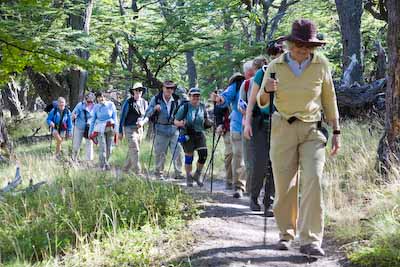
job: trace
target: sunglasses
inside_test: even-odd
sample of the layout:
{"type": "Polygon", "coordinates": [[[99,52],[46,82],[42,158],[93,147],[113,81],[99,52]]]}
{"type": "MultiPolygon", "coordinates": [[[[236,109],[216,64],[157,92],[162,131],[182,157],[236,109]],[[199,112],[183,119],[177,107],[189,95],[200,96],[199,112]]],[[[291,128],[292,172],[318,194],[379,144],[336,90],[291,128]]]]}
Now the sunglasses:
{"type": "Polygon", "coordinates": [[[174,90],[176,88],[174,87],[164,87],[168,90],[174,90]]]}
{"type": "Polygon", "coordinates": [[[294,42],[295,47],[300,48],[304,48],[302,47],[307,48],[312,48],[317,47],[313,44],[304,43],[298,42],[294,42]]]}

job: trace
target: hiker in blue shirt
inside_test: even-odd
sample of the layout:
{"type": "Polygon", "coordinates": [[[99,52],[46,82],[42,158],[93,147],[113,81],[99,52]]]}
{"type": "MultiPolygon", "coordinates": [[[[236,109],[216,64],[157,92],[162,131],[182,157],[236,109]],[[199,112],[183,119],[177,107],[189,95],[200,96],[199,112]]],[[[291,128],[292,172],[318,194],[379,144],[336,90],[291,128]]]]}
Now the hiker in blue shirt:
{"type": "Polygon", "coordinates": [[[243,75],[239,73],[235,73],[229,80],[229,86],[221,95],[213,94],[212,99],[217,102],[217,106],[224,107],[230,106],[232,110],[230,117],[230,129],[231,139],[233,154],[232,164],[233,172],[233,181],[235,188],[235,193],[232,195],[236,198],[241,198],[245,190],[246,179],[244,167],[243,157],[242,134],[242,113],[238,110],[239,90],[242,83],[245,79],[243,75]]]}
{"type": "Polygon", "coordinates": [[[82,139],[85,138],[86,140],[86,160],[88,161],[93,160],[93,142],[89,138],[89,132],[90,124],[93,114],[95,97],[94,93],[90,92],[85,97],[84,101],[78,103],[72,112],[72,119],[74,122],[73,147],[72,152],[72,160],[77,162],[82,139]]]}
{"type": "Polygon", "coordinates": [[[49,112],[47,119],[47,124],[49,125],[52,136],[56,139],[56,158],[59,159],[61,155],[61,145],[64,139],[72,137],[72,124],[71,113],[67,107],[66,109],[66,100],[62,97],[58,97],[58,103],[57,107],[53,108],[53,110],[49,112]]]}
{"type": "Polygon", "coordinates": [[[117,141],[117,134],[118,130],[117,119],[117,113],[116,108],[113,102],[107,100],[103,94],[99,92],[95,94],[97,103],[94,108],[90,128],[90,137],[95,144],[99,143],[99,152],[100,168],[104,170],[110,170],[109,159],[111,155],[112,144],[113,140],[116,145],[117,141]]]}
{"type": "Polygon", "coordinates": [[[155,126],[154,146],[155,158],[155,174],[159,180],[165,179],[163,174],[166,155],[169,147],[171,154],[173,154],[174,174],[174,178],[178,179],[182,179],[182,156],[180,144],[177,144],[177,140],[179,135],[177,127],[174,124],[174,116],[181,102],[179,96],[174,93],[177,87],[174,82],[168,80],[163,83],[162,91],[153,97],[152,98],[146,111],[146,117],[153,118],[155,126]]]}

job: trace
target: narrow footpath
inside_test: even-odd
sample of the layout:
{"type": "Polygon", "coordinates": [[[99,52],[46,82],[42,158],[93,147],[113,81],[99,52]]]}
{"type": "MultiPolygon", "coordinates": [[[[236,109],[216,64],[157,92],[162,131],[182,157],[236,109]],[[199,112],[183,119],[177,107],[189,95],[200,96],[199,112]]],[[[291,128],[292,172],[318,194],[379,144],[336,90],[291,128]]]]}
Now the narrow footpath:
{"type": "Polygon", "coordinates": [[[189,263],[189,266],[198,267],[253,267],[258,266],[273,267],[310,266],[337,267],[341,266],[339,257],[334,248],[323,244],[323,247],[326,251],[327,256],[322,258],[309,257],[299,253],[299,243],[295,241],[290,251],[279,251],[275,249],[275,244],[278,239],[278,232],[274,218],[268,218],[266,241],[264,246],[264,218],[260,212],[251,212],[248,206],[249,198],[245,197],[241,199],[233,199],[231,190],[225,190],[223,181],[216,181],[213,186],[213,193],[210,195],[210,185],[208,182],[202,190],[196,187],[187,189],[190,194],[201,203],[204,209],[199,218],[190,223],[189,227],[195,239],[193,246],[188,251],[184,261],[189,263]]]}

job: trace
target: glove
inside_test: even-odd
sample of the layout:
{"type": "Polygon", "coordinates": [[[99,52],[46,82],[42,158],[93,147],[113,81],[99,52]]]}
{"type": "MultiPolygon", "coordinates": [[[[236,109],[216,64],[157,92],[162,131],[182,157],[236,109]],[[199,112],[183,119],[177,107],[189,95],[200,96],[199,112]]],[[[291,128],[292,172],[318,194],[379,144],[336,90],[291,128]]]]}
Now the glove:
{"type": "Polygon", "coordinates": [[[239,105],[240,109],[245,110],[246,110],[247,106],[247,103],[242,99],[239,100],[239,105]]]}
{"type": "Polygon", "coordinates": [[[185,135],[180,135],[178,138],[178,142],[181,143],[183,143],[189,140],[189,136],[185,135]]]}

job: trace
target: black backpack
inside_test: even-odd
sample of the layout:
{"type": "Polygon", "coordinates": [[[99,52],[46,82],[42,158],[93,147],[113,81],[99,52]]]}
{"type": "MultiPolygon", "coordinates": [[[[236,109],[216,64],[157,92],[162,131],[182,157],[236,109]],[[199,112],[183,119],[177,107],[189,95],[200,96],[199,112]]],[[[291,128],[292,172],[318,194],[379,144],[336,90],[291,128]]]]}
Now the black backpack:
{"type": "MultiPolygon", "coordinates": [[[[169,120],[174,117],[177,111],[181,105],[185,103],[185,102],[178,104],[179,99],[180,99],[178,95],[174,94],[171,96],[177,101],[173,101],[173,106],[171,107],[172,111],[170,115],[170,116],[169,120]]],[[[149,121],[153,123],[156,123],[158,118],[158,114],[159,113],[155,112],[149,117],[149,121]]],[[[155,96],[155,101],[157,106],[158,105],[161,103],[162,99],[162,91],[155,96]]]]}
{"type": "MultiPolygon", "coordinates": [[[[202,103],[200,103],[200,107],[203,108],[204,114],[204,123],[203,127],[206,129],[208,129],[212,127],[213,126],[213,122],[208,119],[208,116],[206,108],[204,104],[202,103]]],[[[186,101],[182,103],[181,104],[179,107],[183,105],[184,107],[184,114],[183,118],[186,118],[188,112],[189,106],[189,101],[186,101]]],[[[176,109],[179,110],[179,109],[180,108],[176,109]]]]}

